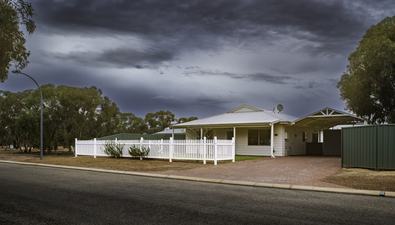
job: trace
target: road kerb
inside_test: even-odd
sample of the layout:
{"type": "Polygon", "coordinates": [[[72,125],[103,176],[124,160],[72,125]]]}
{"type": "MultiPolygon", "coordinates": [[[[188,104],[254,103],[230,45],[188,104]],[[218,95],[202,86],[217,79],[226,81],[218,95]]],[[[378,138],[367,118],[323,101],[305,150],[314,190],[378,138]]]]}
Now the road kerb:
{"type": "Polygon", "coordinates": [[[182,180],[195,181],[199,181],[200,178],[196,177],[181,176],[173,175],[168,175],[167,178],[172,179],[182,180]]]}
{"type": "MultiPolygon", "coordinates": [[[[19,164],[24,165],[37,166],[70,169],[89,171],[100,172],[129,175],[150,177],[159,178],[163,178],[183,180],[203,182],[212,183],[227,184],[247,186],[277,188],[283,189],[302,190],[310,191],[327,192],[349,194],[367,195],[374,196],[380,196],[380,191],[374,190],[361,190],[357,189],[337,188],[324,187],[308,186],[298,185],[284,184],[268,183],[254,182],[244,181],[228,180],[220,179],[204,178],[183,176],[169,175],[158,174],[146,173],[127,171],[111,170],[94,168],[81,167],[47,164],[39,163],[19,162],[3,160],[0,160],[0,163],[19,164]]],[[[395,198],[395,192],[386,191],[384,197],[391,197],[395,198]]]]}
{"type": "Polygon", "coordinates": [[[313,190],[314,187],[312,186],[295,185],[293,185],[289,188],[295,190],[309,190],[309,191],[313,190]]]}
{"type": "Polygon", "coordinates": [[[272,183],[266,183],[259,182],[255,183],[255,186],[258,187],[266,187],[270,188],[273,187],[274,184],[272,183]]]}
{"type": "Polygon", "coordinates": [[[146,173],[136,172],[132,172],[128,171],[124,173],[128,175],[141,176],[147,177],[160,178],[168,178],[169,176],[170,175],[156,174],[146,173]]]}
{"type": "Polygon", "coordinates": [[[215,183],[221,183],[222,179],[218,179],[204,178],[199,178],[198,182],[199,181],[200,182],[215,183]]]}
{"type": "Polygon", "coordinates": [[[255,186],[256,182],[244,181],[228,180],[222,180],[221,183],[224,184],[240,185],[247,186],[255,186]]]}
{"type": "MultiPolygon", "coordinates": [[[[87,168],[83,170],[89,171],[100,172],[108,173],[121,174],[125,174],[126,172],[126,171],[110,170],[103,169],[93,168],[87,168]]],[[[67,167],[60,167],[62,168],[71,169],[73,168],[67,167]]]]}
{"type": "Polygon", "coordinates": [[[274,183],[273,186],[274,188],[278,188],[287,189],[291,188],[292,185],[290,184],[278,184],[274,183]]]}
{"type": "Polygon", "coordinates": [[[385,192],[385,196],[388,197],[395,197],[395,192],[385,192]]]}

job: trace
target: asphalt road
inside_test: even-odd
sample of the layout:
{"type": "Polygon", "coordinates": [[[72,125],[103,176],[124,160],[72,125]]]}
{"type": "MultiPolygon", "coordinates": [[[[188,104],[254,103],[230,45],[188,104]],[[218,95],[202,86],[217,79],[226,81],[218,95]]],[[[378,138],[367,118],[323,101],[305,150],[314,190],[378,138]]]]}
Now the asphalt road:
{"type": "Polygon", "coordinates": [[[394,224],[395,218],[395,198],[313,192],[227,185],[134,176],[126,175],[95,172],[0,163],[0,224],[359,224],[394,224]]]}

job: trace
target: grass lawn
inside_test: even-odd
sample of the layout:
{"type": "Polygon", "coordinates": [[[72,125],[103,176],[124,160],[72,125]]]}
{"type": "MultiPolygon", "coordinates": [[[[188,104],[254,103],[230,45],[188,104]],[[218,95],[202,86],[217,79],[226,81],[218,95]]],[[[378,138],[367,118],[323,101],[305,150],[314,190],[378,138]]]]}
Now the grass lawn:
{"type": "Polygon", "coordinates": [[[262,159],[266,157],[264,156],[244,156],[236,155],[235,160],[236,162],[239,161],[251,160],[258,159],[262,159]]]}

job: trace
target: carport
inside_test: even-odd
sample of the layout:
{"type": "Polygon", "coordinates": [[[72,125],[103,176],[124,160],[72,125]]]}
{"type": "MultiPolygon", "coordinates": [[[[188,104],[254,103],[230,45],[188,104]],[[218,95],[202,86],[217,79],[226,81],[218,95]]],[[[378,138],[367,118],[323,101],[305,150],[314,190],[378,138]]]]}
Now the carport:
{"type": "Polygon", "coordinates": [[[293,126],[297,127],[313,129],[312,136],[306,144],[306,155],[318,155],[337,156],[341,155],[341,129],[333,129],[334,127],[339,126],[353,126],[358,123],[363,123],[364,120],[354,115],[343,112],[333,109],[327,107],[323,109],[301,118],[294,121],[293,126]]]}

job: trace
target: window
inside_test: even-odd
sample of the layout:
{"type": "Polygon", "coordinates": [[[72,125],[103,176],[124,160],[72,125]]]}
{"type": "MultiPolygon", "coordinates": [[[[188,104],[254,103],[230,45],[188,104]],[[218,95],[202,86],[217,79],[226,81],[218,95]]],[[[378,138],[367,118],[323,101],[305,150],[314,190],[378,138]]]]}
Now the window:
{"type": "Polygon", "coordinates": [[[304,131],[302,133],[302,142],[306,142],[307,140],[307,133],[308,132],[304,131]]]}
{"type": "Polygon", "coordinates": [[[270,135],[270,128],[266,128],[268,129],[250,130],[248,130],[248,145],[270,145],[271,136],[270,135]]]}

